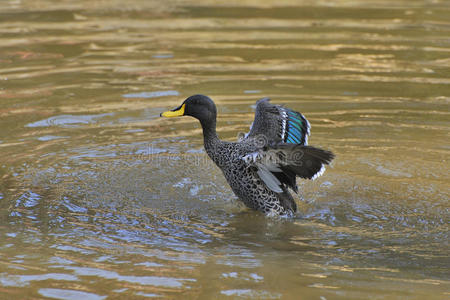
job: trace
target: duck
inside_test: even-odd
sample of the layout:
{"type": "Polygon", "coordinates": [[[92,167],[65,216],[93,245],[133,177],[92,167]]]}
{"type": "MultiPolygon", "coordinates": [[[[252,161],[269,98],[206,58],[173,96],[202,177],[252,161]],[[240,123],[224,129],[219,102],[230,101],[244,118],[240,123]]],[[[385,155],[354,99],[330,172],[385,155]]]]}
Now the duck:
{"type": "Polygon", "coordinates": [[[300,113],[281,105],[272,104],[269,98],[260,99],[256,103],[255,117],[249,132],[242,136],[235,142],[221,140],[218,136],[216,130],[217,109],[215,103],[208,96],[197,94],[189,97],[183,101],[181,105],[171,110],[163,112],[159,116],[169,118],[187,116],[195,118],[200,122],[203,132],[204,149],[209,157],[221,170],[233,192],[247,207],[270,216],[294,216],[297,211],[297,206],[291,192],[298,193],[297,177],[313,180],[322,175],[326,166],[333,160],[334,154],[330,151],[307,145],[310,132],[310,125],[307,119],[300,113]]]}

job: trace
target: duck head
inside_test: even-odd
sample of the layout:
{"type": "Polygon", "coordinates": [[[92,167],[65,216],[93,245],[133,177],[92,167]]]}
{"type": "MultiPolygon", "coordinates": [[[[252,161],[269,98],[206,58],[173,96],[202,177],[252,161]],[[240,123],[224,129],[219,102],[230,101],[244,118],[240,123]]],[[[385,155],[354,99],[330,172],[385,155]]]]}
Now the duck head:
{"type": "Polygon", "coordinates": [[[194,95],[189,97],[178,107],[169,111],[164,112],[159,115],[162,117],[170,117],[187,116],[191,116],[199,120],[203,124],[204,122],[209,123],[215,121],[216,115],[217,114],[216,107],[213,101],[209,97],[202,95],[194,95]]]}

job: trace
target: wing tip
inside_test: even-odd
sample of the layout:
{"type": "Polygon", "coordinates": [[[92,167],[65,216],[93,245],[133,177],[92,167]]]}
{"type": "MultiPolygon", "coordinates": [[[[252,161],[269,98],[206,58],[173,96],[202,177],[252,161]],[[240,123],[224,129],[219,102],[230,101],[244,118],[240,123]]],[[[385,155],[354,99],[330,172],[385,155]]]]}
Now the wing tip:
{"type": "Polygon", "coordinates": [[[315,180],[319,177],[322,176],[326,169],[325,164],[322,164],[321,167],[318,172],[317,172],[309,179],[314,180],[315,180]]]}
{"type": "Polygon", "coordinates": [[[257,99],[257,103],[262,102],[266,102],[272,100],[268,97],[264,97],[262,98],[258,100],[257,99]]]}
{"type": "Polygon", "coordinates": [[[266,97],[262,98],[256,101],[256,106],[258,107],[260,105],[269,104],[269,103],[271,99],[269,97],[266,97]]]}

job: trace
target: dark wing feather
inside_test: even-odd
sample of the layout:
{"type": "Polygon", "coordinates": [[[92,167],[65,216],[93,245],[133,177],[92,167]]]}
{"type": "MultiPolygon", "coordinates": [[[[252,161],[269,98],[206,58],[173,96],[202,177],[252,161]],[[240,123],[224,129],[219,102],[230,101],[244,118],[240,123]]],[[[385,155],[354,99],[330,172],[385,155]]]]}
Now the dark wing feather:
{"type": "Polygon", "coordinates": [[[304,116],[300,113],[279,105],[274,105],[269,102],[269,98],[263,98],[257,102],[254,122],[251,127],[250,131],[246,136],[247,139],[255,139],[258,143],[256,152],[250,153],[243,157],[244,161],[248,164],[257,168],[257,174],[265,183],[268,188],[277,193],[285,193],[287,186],[297,192],[298,188],[296,182],[296,176],[307,179],[314,179],[322,174],[325,169],[325,165],[329,164],[334,157],[333,153],[328,151],[306,145],[310,131],[310,127],[309,123],[304,116]],[[261,144],[260,136],[264,138],[264,144],[261,144]]]}
{"type": "Polygon", "coordinates": [[[327,165],[331,162],[334,157],[333,153],[329,151],[314,147],[310,146],[300,146],[280,145],[279,149],[286,152],[291,156],[290,160],[288,157],[287,163],[282,163],[280,169],[285,173],[291,174],[294,173],[295,175],[305,179],[314,179],[322,175],[325,170],[325,165],[327,165]]]}
{"type": "Polygon", "coordinates": [[[307,179],[314,179],[321,175],[325,169],[325,165],[328,165],[335,156],[332,152],[310,146],[286,144],[281,144],[274,146],[265,148],[249,154],[243,158],[248,164],[256,167],[258,175],[266,184],[268,188],[277,193],[282,193],[285,185],[297,192],[298,188],[296,184],[296,176],[307,179]]]}
{"type": "Polygon", "coordinates": [[[245,137],[255,138],[263,134],[270,144],[274,144],[283,143],[299,145],[307,145],[307,140],[310,133],[310,125],[306,118],[300,113],[279,105],[272,105],[269,98],[264,98],[256,102],[256,107],[255,118],[252,124],[250,131],[245,137]]]}

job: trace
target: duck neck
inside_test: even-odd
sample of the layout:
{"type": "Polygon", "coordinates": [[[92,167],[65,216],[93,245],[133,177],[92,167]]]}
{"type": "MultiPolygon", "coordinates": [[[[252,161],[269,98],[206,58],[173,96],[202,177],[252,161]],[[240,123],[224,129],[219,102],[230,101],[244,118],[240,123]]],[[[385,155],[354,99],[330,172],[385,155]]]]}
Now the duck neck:
{"type": "Polygon", "coordinates": [[[203,131],[204,142],[204,146],[206,151],[210,157],[218,143],[220,143],[220,140],[217,135],[216,130],[216,121],[215,119],[212,119],[208,120],[200,120],[203,131]]]}

